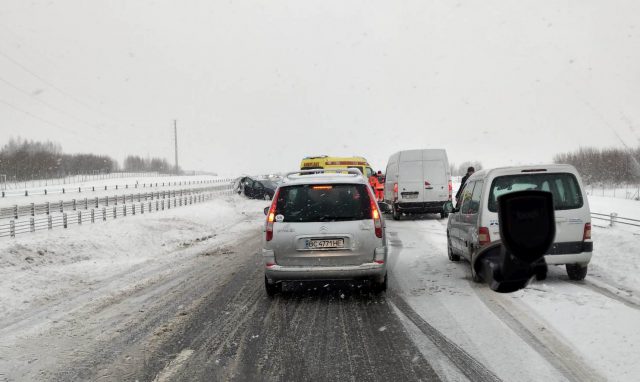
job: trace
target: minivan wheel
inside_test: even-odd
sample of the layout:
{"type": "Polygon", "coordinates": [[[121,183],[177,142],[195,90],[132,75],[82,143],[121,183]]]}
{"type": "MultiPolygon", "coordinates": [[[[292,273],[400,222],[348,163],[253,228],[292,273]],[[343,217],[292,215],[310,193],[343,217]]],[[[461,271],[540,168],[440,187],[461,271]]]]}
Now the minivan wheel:
{"type": "Polygon", "coordinates": [[[372,280],[372,286],[371,288],[374,294],[379,294],[387,290],[388,280],[387,274],[386,273],[382,282],[380,282],[377,280],[372,280]]]}
{"type": "Polygon", "coordinates": [[[566,270],[570,280],[574,280],[578,281],[583,280],[586,276],[587,275],[588,267],[586,266],[582,266],[578,264],[566,264],[566,270]]]}
{"type": "Polygon", "coordinates": [[[393,220],[400,220],[400,214],[397,209],[395,205],[393,205],[392,208],[392,216],[393,220]]]}
{"type": "Polygon", "coordinates": [[[265,277],[265,288],[266,292],[269,297],[273,297],[276,294],[282,291],[282,287],[281,283],[275,283],[277,282],[269,283],[269,282],[266,276],[265,277]]]}

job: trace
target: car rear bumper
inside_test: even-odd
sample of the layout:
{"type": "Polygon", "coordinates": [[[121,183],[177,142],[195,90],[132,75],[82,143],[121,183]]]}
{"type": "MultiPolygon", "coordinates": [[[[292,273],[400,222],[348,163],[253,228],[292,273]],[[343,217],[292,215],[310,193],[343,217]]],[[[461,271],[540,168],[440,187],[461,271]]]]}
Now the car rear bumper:
{"type": "Polygon", "coordinates": [[[439,213],[444,211],[444,204],[448,201],[439,201],[435,202],[400,202],[396,203],[396,208],[398,212],[405,213],[439,213]]]}
{"type": "Polygon", "coordinates": [[[273,265],[265,267],[265,275],[271,281],[294,280],[326,280],[349,279],[368,279],[373,278],[382,279],[386,273],[386,264],[370,263],[360,264],[362,265],[326,267],[328,266],[311,266],[307,267],[297,266],[287,266],[273,265]]]}
{"type": "Polygon", "coordinates": [[[591,260],[593,248],[593,241],[580,241],[578,242],[554,243],[554,244],[549,252],[545,257],[546,263],[552,265],[575,264],[587,265],[591,260]]]}

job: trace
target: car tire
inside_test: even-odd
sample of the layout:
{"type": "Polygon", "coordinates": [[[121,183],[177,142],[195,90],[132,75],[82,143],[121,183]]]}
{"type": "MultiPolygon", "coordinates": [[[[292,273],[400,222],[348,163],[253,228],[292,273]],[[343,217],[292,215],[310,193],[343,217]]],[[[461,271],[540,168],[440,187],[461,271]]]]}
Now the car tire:
{"type": "Polygon", "coordinates": [[[449,237],[447,238],[448,250],[448,257],[450,261],[455,262],[459,262],[461,258],[460,259],[460,255],[454,254],[451,245],[449,237]]]}
{"type": "Polygon", "coordinates": [[[386,273],[382,282],[373,279],[371,289],[374,294],[379,294],[386,291],[387,290],[388,280],[387,274],[386,273]]]}
{"type": "Polygon", "coordinates": [[[271,196],[267,193],[266,192],[263,196],[264,200],[271,200],[271,196]]]}
{"type": "Polygon", "coordinates": [[[392,216],[393,220],[400,220],[401,215],[400,214],[397,209],[395,205],[393,205],[392,208],[392,216]]]}
{"type": "Polygon", "coordinates": [[[265,288],[266,292],[269,297],[273,297],[274,296],[282,291],[282,287],[281,283],[275,283],[277,282],[269,283],[269,282],[266,276],[265,277],[265,288]]]}
{"type": "Polygon", "coordinates": [[[480,283],[483,281],[481,277],[474,271],[471,261],[468,263],[470,264],[470,268],[472,281],[476,283],[480,283]]]}
{"type": "Polygon", "coordinates": [[[582,266],[578,264],[567,264],[566,266],[566,270],[570,280],[578,281],[582,280],[586,277],[588,269],[588,267],[586,266],[582,266]]]}

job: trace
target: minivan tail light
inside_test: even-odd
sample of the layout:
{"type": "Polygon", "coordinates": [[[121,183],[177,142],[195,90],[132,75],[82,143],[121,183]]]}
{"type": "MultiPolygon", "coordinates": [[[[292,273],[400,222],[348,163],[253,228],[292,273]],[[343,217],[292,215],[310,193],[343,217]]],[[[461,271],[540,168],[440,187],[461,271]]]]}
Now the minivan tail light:
{"type": "Polygon", "coordinates": [[[490,243],[491,242],[489,229],[486,227],[479,227],[478,234],[478,239],[480,246],[484,246],[490,243]]]}
{"type": "Polygon", "coordinates": [[[269,212],[267,215],[266,230],[266,238],[265,236],[266,241],[271,241],[273,238],[273,227],[275,219],[276,207],[280,189],[278,188],[275,193],[270,207],[269,212]]]}
{"type": "Polygon", "coordinates": [[[368,187],[368,191],[370,199],[371,216],[374,222],[375,234],[377,238],[382,238],[382,224],[380,214],[376,200],[372,190],[368,187]]]}
{"type": "Polygon", "coordinates": [[[591,240],[591,223],[586,223],[584,227],[583,241],[584,240],[591,240]]]}
{"type": "Polygon", "coordinates": [[[394,183],[393,190],[393,195],[394,201],[397,201],[398,199],[398,184],[396,183],[394,183]]]}
{"type": "Polygon", "coordinates": [[[451,202],[452,198],[452,182],[450,179],[448,182],[448,198],[451,202]]]}

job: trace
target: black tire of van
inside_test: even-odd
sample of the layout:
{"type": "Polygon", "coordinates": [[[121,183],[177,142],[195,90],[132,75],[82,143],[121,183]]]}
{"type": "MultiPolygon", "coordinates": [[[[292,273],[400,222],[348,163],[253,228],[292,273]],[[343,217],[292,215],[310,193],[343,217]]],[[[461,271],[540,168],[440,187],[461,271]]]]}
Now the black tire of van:
{"type": "Polygon", "coordinates": [[[386,291],[387,290],[388,282],[388,278],[386,273],[382,282],[381,282],[375,279],[370,282],[372,282],[371,289],[374,294],[379,294],[386,291]]]}
{"type": "Polygon", "coordinates": [[[586,277],[588,269],[588,266],[582,266],[578,264],[566,264],[566,270],[570,280],[578,281],[582,280],[586,277]]]}
{"type": "Polygon", "coordinates": [[[393,220],[400,220],[401,215],[398,211],[396,205],[392,205],[392,216],[393,220]]]}
{"type": "Polygon", "coordinates": [[[460,259],[460,255],[454,254],[452,249],[450,239],[448,233],[447,234],[447,238],[448,256],[449,260],[453,262],[459,262],[461,258],[460,259]]]}
{"type": "Polygon", "coordinates": [[[265,277],[265,288],[266,292],[269,297],[273,297],[274,296],[282,291],[282,285],[283,284],[274,282],[270,284],[266,276],[265,277]]]}

